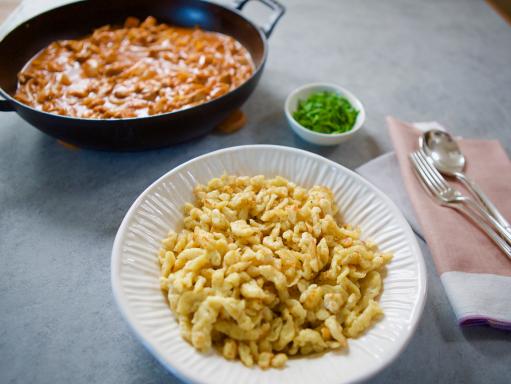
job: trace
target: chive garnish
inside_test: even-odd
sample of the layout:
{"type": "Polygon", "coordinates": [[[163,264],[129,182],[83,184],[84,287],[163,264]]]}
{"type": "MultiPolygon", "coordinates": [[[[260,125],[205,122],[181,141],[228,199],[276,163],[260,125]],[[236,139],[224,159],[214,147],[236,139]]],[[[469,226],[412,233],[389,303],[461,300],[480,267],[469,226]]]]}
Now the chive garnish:
{"type": "Polygon", "coordinates": [[[354,125],[359,112],[351,104],[347,99],[333,92],[324,91],[311,94],[306,100],[299,101],[297,110],[293,113],[293,117],[298,123],[312,131],[329,134],[346,132],[352,129],[354,125]]]}

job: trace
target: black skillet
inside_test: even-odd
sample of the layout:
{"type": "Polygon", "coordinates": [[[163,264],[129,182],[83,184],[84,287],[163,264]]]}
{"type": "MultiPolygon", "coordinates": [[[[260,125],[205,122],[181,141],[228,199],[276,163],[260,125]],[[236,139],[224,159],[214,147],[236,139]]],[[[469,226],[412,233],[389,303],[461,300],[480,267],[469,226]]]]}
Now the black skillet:
{"type": "Polygon", "coordinates": [[[140,150],[166,146],[194,138],[208,132],[246,101],[257,85],[263,70],[267,55],[267,40],[276,24],[285,11],[284,7],[275,0],[258,0],[272,10],[271,18],[267,26],[259,28],[243,16],[240,12],[249,0],[238,1],[233,10],[213,3],[197,0],[89,0],[70,4],[45,12],[21,24],[7,35],[0,43],[0,93],[6,100],[0,100],[0,111],[15,111],[25,120],[42,131],[56,138],[81,147],[108,150],[140,150]],[[43,48],[55,40],[75,38],[89,34],[94,29],[106,24],[122,24],[126,17],[135,16],[142,19],[150,15],[156,17],[159,21],[186,27],[199,26],[206,30],[217,31],[234,37],[248,49],[256,66],[254,74],[243,85],[212,101],[184,110],[146,117],[123,119],[85,119],[62,116],[37,110],[23,104],[13,98],[17,84],[17,74],[30,59],[43,48]]]}

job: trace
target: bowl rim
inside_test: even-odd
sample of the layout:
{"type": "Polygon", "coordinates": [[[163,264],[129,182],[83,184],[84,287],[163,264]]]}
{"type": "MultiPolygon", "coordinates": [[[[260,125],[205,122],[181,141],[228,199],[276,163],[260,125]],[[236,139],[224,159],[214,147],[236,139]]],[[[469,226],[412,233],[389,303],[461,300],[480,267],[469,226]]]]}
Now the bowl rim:
{"type": "Polygon", "coordinates": [[[295,124],[295,127],[302,131],[315,136],[325,138],[337,138],[351,135],[360,130],[364,123],[366,118],[365,108],[360,99],[347,89],[334,83],[324,82],[314,82],[305,84],[291,91],[286,98],[284,106],[285,113],[289,121],[295,124]],[[305,127],[295,120],[292,115],[290,106],[291,98],[298,93],[311,88],[315,88],[316,87],[329,87],[335,89],[340,94],[347,96],[351,104],[355,107],[358,107],[352,104],[353,99],[359,106],[359,116],[357,116],[357,120],[352,128],[348,131],[340,133],[323,133],[314,131],[305,127]]]}
{"type": "Polygon", "coordinates": [[[116,234],[111,254],[111,268],[110,272],[112,293],[116,304],[122,316],[138,341],[170,372],[176,377],[187,383],[198,383],[197,378],[191,377],[167,360],[161,348],[143,328],[137,320],[136,314],[131,310],[122,286],[120,274],[122,259],[122,249],[130,221],[138,208],[151,192],[172,173],[179,172],[191,163],[207,160],[222,153],[239,151],[245,149],[261,149],[283,151],[299,153],[321,161],[325,161],[328,165],[338,167],[348,174],[367,186],[388,206],[402,224],[406,235],[410,240],[410,247],[416,256],[417,268],[417,300],[411,316],[411,324],[407,327],[405,336],[402,340],[400,347],[389,356],[378,366],[361,374],[354,382],[361,382],[375,376],[395,361],[407,347],[415,333],[423,313],[427,296],[427,272],[424,259],[415,234],[410,225],[394,202],[377,187],[354,171],[330,159],[306,150],[287,146],[264,144],[254,144],[229,147],[220,149],[197,156],[171,169],[153,182],[142,192],[138,196],[129,208],[122,221],[116,234]]]}

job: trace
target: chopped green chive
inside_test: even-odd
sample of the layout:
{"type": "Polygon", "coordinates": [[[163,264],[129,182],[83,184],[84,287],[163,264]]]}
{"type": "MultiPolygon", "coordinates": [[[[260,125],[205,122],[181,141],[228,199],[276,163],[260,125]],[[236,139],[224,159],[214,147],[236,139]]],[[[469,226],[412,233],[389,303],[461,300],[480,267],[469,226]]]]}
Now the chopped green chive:
{"type": "Polygon", "coordinates": [[[340,96],[333,92],[324,91],[311,94],[306,100],[300,100],[297,109],[293,114],[293,118],[301,125],[315,132],[331,134],[347,132],[353,128],[359,112],[350,103],[345,97],[340,96]]]}

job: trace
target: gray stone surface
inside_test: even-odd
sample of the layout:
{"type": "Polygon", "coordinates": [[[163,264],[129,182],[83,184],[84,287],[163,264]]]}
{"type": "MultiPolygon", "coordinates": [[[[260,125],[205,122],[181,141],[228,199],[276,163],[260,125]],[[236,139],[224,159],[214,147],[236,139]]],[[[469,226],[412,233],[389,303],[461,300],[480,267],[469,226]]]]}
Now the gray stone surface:
{"type": "MultiPolygon", "coordinates": [[[[215,133],[189,143],[158,151],[122,154],[68,149],[33,128],[10,112],[0,115],[0,352],[0,383],[146,383],[177,382],[133,337],[114,304],[110,286],[110,252],[116,231],[129,206],[144,188],[168,170],[193,157],[219,148],[248,143],[272,143],[299,147],[321,154],[350,168],[354,168],[391,149],[383,117],[389,113],[409,121],[437,120],[457,135],[499,139],[511,153],[511,29],[484,2],[477,0],[383,1],[375,0],[309,1],[283,1],[289,9],[271,38],[268,64],[260,86],[244,107],[250,123],[238,133],[227,135],[215,133]],[[297,86],[312,81],[331,81],[341,84],[359,96],[366,105],[368,117],[365,129],[353,140],[334,148],[321,148],[308,145],[293,135],[287,125],[281,108],[287,93],[297,86]]],[[[424,314],[416,333],[406,350],[392,365],[371,381],[377,383],[412,382],[506,383],[511,377],[511,335],[486,328],[459,330],[426,249],[422,243],[428,269],[429,294],[424,314]]]]}

